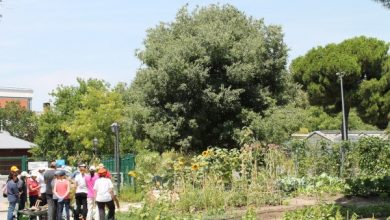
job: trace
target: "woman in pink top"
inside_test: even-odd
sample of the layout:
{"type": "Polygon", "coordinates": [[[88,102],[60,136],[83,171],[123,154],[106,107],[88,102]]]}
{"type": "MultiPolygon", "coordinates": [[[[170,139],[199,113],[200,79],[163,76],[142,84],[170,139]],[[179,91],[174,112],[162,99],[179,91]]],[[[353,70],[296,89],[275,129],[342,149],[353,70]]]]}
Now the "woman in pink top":
{"type": "Polygon", "coordinates": [[[70,207],[70,200],[69,196],[70,190],[70,183],[68,179],[67,179],[65,175],[65,171],[61,170],[59,174],[60,178],[56,180],[55,184],[54,185],[53,193],[58,197],[57,214],[57,220],[61,220],[64,206],[65,206],[66,218],[68,220],[70,219],[69,211],[70,207]]]}
{"type": "Polygon", "coordinates": [[[86,220],[92,220],[93,218],[96,220],[98,220],[99,216],[99,214],[96,207],[95,208],[94,197],[94,189],[95,181],[99,178],[98,174],[94,173],[96,172],[96,167],[94,166],[90,166],[89,170],[90,174],[85,176],[85,180],[87,187],[88,192],[87,193],[87,201],[88,211],[86,220]]]}

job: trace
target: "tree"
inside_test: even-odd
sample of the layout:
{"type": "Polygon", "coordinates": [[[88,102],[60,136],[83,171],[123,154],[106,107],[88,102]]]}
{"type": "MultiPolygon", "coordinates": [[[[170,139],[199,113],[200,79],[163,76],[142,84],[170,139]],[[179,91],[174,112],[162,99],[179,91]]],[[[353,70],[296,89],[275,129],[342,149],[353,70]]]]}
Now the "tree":
{"type": "Polygon", "coordinates": [[[11,135],[28,141],[33,142],[37,131],[37,122],[35,114],[31,111],[27,109],[20,106],[19,102],[7,102],[4,108],[0,108],[0,120],[3,124],[5,130],[9,132],[11,135]]]}
{"type": "Polygon", "coordinates": [[[390,8],[390,0],[376,0],[374,1],[382,3],[383,6],[387,8],[390,8]]]}
{"type": "Polygon", "coordinates": [[[39,131],[36,143],[38,147],[33,149],[32,153],[37,157],[48,159],[55,159],[64,158],[72,162],[91,159],[93,154],[93,140],[95,136],[99,141],[98,147],[98,151],[101,155],[113,153],[113,135],[109,126],[114,122],[121,123],[123,118],[123,103],[121,94],[110,89],[108,84],[101,80],[92,79],[86,80],[78,79],[78,86],[60,86],[51,94],[55,99],[54,105],[50,109],[46,109],[39,119],[39,131]]]}
{"type": "Polygon", "coordinates": [[[293,60],[290,69],[295,81],[303,85],[303,89],[308,93],[310,104],[322,106],[330,113],[340,112],[341,107],[340,88],[337,73],[339,72],[343,73],[345,97],[346,117],[348,123],[349,110],[353,107],[357,107],[358,114],[366,123],[370,123],[382,129],[386,127],[388,120],[387,115],[390,110],[390,102],[386,102],[389,98],[388,68],[387,68],[389,44],[377,39],[362,36],[346,40],[338,44],[330,44],[324,47],[317,47],[312,49],[304,55],[293,60]],[[378,84],[382,84],[379,88],[378,84]]]}
{"type": "Polygon", "coordinates": [[[197,8],[191,12],[185,7],[178,12],[175,21],[168,23],[162,23],[154,28],[148,30],[148,34],[144,43],[145,49],[138,51],[137,55],[144,65],[138,72],[130,90],[131,98],[128,105],[136,104],[146,109],[150,117],[140,122],[144,136],[153,143],[153,148],[161,150],[168,148],[199,150],[212,146],[231,147],[238,146],[233,138],[234,130],[246,126],[240,117],[243,110],[261,114],[270,107],[288,102],[284,92],[286,80],[286,73],[285,69],[287,54],[287,48],[283,40],[283,35],[280,27],[271,25],[265,25],[263,20],[258,20],[246,15],[230,5],[219,6],[212,5],[207,7],[197,8]]]}

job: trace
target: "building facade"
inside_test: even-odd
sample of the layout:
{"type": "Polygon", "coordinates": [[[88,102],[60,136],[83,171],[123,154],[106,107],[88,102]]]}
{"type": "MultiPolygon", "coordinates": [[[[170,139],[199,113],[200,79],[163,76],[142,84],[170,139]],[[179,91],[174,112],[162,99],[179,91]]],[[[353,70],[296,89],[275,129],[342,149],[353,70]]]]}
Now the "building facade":
{"type": "Polygon", "coordinates": [[[33,90],[31,89],[18,88],[0,87],[0,108],[1,108],[5,106],[7,102],[19,102],[21,107],[23,107],[29,110],[31,110],[32,100],[33,94],[33,90]]]}

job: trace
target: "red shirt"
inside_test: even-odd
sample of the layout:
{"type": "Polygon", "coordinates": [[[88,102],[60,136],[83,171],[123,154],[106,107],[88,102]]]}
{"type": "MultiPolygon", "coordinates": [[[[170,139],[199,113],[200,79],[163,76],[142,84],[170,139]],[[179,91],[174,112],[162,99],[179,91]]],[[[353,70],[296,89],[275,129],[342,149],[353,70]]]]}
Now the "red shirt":
{"type": "Polygon", "coordinates": [[[27,183],[29,194],[28,192],[29,196],[38,196],[40,191],[39,184],[37,180],[32,178],[28,178],[27,183]]]}
{"type": "Polygon", "coordinates": [[[57,180],[55,184],[55,188],[57,193],[59,197],[64,197],[64,199],[69,199],[69,192],[66,194],[67,191],[69,186],[69,181],[67,179],[63,179],[61,180],[57,180]]]}

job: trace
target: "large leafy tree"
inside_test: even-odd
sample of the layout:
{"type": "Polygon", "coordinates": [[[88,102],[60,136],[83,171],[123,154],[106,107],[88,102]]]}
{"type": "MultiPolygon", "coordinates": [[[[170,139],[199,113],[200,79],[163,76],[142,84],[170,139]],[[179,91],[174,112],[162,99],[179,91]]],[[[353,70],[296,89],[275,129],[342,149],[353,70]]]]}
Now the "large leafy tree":
{"type": "Polygon", "coordinates": [[[233,140],[234,130],[246,126],[241,117],[243,110],[261,114],[271,106],[277,105],[286,102],[286,97],[284,93],[287,51],[280,26],[266,25],[263,20],[249,17],[231,5],[212,5],[207,7],[197,8],[191,12],[185,7],[178,12],[175,21],[168,23],[162,23],[148,31],[143,50],[138,51],[137,55],[144,65],[138,72],[130,90],[131,96],[129,103],[145,109],[150,117],[143,119],[140,126],[146,138],[151,141],[154,147],[160,150],[173,147],[184,149],[200,150],[212,145],[232,147],[238,143],[233,140]]]}
{"type": "Polygon", "coordinates": [[[382,3],[384,7],[390,8],[390,0],[376,0],[374,1],[382,3]]]}
{"type": "Polygon", "coordinates": [[[94,152],[93,145],[93,140],[95,136],[99,140],[98,149],[99,155],[113,153],[113,135],[109,126],[114,122],[122,123],[123,113],[123,102],[121,94],[109,88],[109,85],[103,81],[94,79],[84,80],[78,79],[79,86],[60,86],[51,94],[55,99],[54,105],[50,109],[46,109],[39,119],[39,131],[36,143],[39,145],[33,150],[33,154],[37,157],[45,157],[45,159],[52,159],[65,158],[70,160],[71,162],[91,159],[94,152]]]}
{"type": "Polygon", "coordinates": [[[21,107],[19,102],[9,102],[2,108],[0,108],[0,121],[4,127],[3,128],[7,131],[14,136],[28,141],[33,142],[38,129],[36,116],[33,112],[23,107],[21,107]]]}
{"type": "Polygon", "coordinates": [[[303,85],[303,89],[307,91],[309,98],[310,104],[323,106],[329,112],[340,112],[341,106],[340,85],[337,73],[344,73],[344,83],[346,114],[348,120],[349,110],[353,107],[357,107],[358,113],[365,122],[375,125],[382,129],[386,127],[389,120],[387,116],[390,110],[390,89],[389,76],[390,72],[388,67],[389,57],[389,44],[378,39],[361,36],[346,40],[338,44],[330,44],[324,47],[317,47],[312,49],[305,55],[293,60],[290,69],[294,79],[299,83],[303,85]]]}

